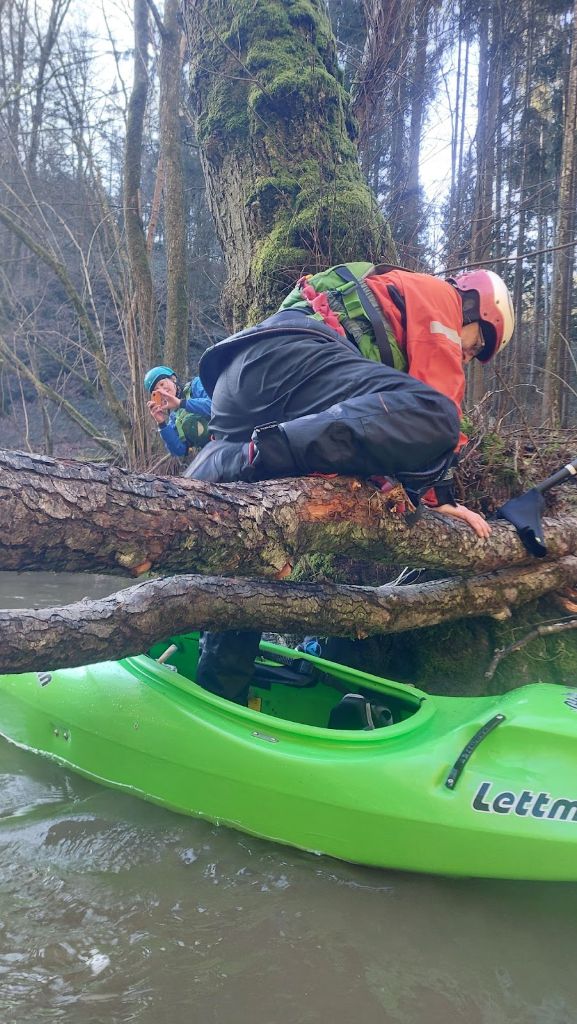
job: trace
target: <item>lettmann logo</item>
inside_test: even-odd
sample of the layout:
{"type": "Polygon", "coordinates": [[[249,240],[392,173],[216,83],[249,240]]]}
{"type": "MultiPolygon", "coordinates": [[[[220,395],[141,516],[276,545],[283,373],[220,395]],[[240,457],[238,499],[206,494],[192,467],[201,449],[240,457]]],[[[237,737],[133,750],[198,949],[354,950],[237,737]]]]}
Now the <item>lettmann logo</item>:
{"type": "Polygon", "coordinates": [[[500,814],[504,815],[513,814],[522,817],[577,822],[577,800],[564,797],[553,797],[547,792],[535,793],[529,790],[524,790],[520,794],[510,791],[492,792],[493,784],[488,781],[483,781],[479,787],[472,803],[473,810],[480,812],[500,814]]]}

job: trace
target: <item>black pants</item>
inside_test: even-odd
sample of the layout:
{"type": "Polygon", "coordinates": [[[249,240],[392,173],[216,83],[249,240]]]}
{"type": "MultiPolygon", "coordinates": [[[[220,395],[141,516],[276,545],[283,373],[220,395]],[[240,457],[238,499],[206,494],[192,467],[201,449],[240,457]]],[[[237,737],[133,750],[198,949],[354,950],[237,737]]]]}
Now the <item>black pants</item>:
{"type": "Polygon", "coordinates": [[[246,704],[255,659],[258,653],[261,632],[228,630],[218,633],[203,632],[200,645],[201,651],[195,680],[207,690],[241,704],[246,704]]]}
{"type": "Polygon", "coordinates": [[[363,358],[352,343],[315,335],[279,335],[263,337],[232,353],[232,359],[220,375],[213,392],[210,428],[216,438],[232,441],[248,441],[255,427],[271,422],[283,424],[303,473],[330,471],[365,474],[394,474],[421,469],[454,449],[459,437],[458,411],[452,401],[424,383],[404,373],[363,358]]]}
{"type": "MultiPolygon", "coordinates": [[[[267,423],[282,423],[294,465],[299,473],[333,472],[364,475],[392,475],[423,490],[433,485],[442,475],[459,436],[459,417],[453,402],[424,383],[398,371],[363,358],[351,343],[313,335],[294,336],[280,334],[264,337],[236,350],[217,380],[212,400],[211,431],[217,439],[246,443],[255,428],[267,423]]],[[[244,703],[254,658],[258,650],[259,633],[230,631],[219,634],[206,634],[196,680],[210,691],[244,703]]],[[[210,476],[210,443],[198,458],[202,461],[202,479],[225,482],[216,467],[210,476]]],[[[194,478],[194,462],[186,472],[194,478]]]]}

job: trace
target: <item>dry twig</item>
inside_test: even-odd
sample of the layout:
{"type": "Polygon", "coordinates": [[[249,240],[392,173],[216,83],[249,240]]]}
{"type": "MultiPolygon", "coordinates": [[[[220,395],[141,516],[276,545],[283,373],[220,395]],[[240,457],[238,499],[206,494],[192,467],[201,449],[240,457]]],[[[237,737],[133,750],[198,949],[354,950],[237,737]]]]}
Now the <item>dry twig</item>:
{"type": "Polygon", "coordinates": [[[577,628],[577,616],[571,619],[538,626],[528,634],[506,647],[496,651],[487,671],[485,673],[485,678],[490,679],[492,678],[500,662],[508,655],[519,650],[532,640],[541,637],[548,635],[556,634],[577,628]]]}

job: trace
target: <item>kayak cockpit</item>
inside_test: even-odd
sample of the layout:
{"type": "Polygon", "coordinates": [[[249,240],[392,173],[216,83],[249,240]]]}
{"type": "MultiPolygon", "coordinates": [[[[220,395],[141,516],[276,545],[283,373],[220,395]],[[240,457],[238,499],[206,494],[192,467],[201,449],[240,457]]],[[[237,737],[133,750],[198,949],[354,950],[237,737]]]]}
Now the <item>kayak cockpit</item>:
{"type": "MultiPolygon", "coordinates": [[[[420,708],[426,695],[418,690],[295,650],[263,641],[260,657],[255,664],[253,679],[249,690],[248,707],[254,711],[287,721],[332,730],[371,731],[396,725],[413,717],[420,708]]],[[[148,658],[194,683],[199,655],[199,635],[194,633],[171,638],[149,650],[148,658]]]]}

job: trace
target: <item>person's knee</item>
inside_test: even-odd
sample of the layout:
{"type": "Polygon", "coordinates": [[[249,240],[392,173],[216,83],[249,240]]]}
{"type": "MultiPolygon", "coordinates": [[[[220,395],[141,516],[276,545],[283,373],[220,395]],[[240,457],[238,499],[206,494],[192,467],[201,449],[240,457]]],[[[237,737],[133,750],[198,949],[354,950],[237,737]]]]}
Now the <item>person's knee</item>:
{"type": "Polygon", "coordinates": [[[258,655],[261,633],[256,631],[244,631],[231,630],[218,633],[204,632],[200,644],[200,654],[196,674],[196,682],[210,692],[239,704],[246,705],[249,687],[253,675],[255,659],[258,655]]]}
{"type": "Polygon", "coordinates": [[[252,479],[255,474],[251,472],[249,447],[248,443],[236,442],[230,442],[226,440],[212,440],[206,444],[191,463],[187,466],[182,475],[188,478],[215,483],[233,482],[252,479]]]}

